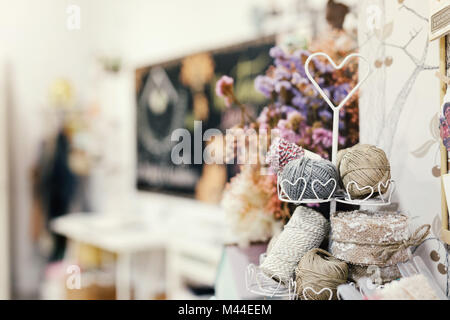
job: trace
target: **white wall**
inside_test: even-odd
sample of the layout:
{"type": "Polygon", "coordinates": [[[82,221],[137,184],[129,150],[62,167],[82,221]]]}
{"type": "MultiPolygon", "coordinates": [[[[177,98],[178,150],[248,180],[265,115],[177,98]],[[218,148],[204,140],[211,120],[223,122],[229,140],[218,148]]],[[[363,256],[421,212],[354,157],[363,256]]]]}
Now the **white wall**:
{"type": "MultiPolygon", "coordinates": [[[[373,67],[377,59],[385,60],[388,56],[392,58],[392,65],[374,69],[372,75],[363,87],[360,102],[360,134],[361,142],[375,144],[387,152],[391,167],[391,174],[396,183],[395,200],[399,205],[399,210],[410,215],[412,228],[425,224],[432,224],[431,237],[439,238],[441,196],[439,176],[433,175],[433,168],[439,164],[439,138],[437,114],[440,108],[440,84],[435,75],[439,62],[439,46],[438,41],[429,42],[427,17],[429,12],[428,2],[417,0],[403,1],[407,8],[403,7],[395,1],[385,0],[365,0],[360,3],[359,29],[360,43],[364,44],[359,51],[368,58],[373,67]],[[381,25],[388,25],[392,22],[392,33],[382,41],[367,29],[367,12],[367,8],[374,5],[382,9],[381,25]]],[[[439,271],[439,264],[448,264],[445,249],[436,239],[428,242],[417,251],[445,290],[448,286],[446,276],[439,271]],[[439,252],[440,260],[435,261],[429,257],[431,249],[439,252]]]]}
{"type": "Polygon", "coordinates": [[[439,109],[439,81],[434,74],[439,63],[438,41],[428,42],[428,23],[418,16],[414,12],[426,18],[428,14],[428,2],[416,1],[409,1],[405,3],[411,11],[401,7],[398,3],[380,0],[366,0],[361,5],[360,43],[365,43],[361,48],[361,53],[365,55],[373,67],[376,59],[392,58],[392,65],[373,69],[373,73],[363,88],[360,103],[360,136],[362,142],[376,144],[388,153],[391,165],[391,173],[397,184],[396,197],[400,204],[400,208],[417,217],[421,223],[431,223],[436,215],[440,215],[440,180],[432,174],[432,167],[439,163],[439,159],[436,155],[438,144],[430,130],[433,119],[439,109]],[[376,5],[383,9],[382,25],[393,23],[392,34],[382,41],[374,35],[367,43],[366,8],[370,5],[376,5]],[[428,141],[435,142],[419,156],[416,151],[428,141]],[[396,48],[406,44],[411,40],[406,49],[396,48]],[[417,36],[411,37],[417,31],[417,36]]]}
{"type": "MultiPolygon", "coordinates": [[[[26,296],[33,293],[37,284],[39,267],[36,263],[36,252],[29,236],[29,227],[31,202],[30,169],[35,159],[45,122],[42,111],[46,105],[49,85],[55,78],[63,76],[71,80],[80,93],[84,89],[86,70],[82,67],[89,59],[88,49],[83,42],[91,36],[87,26],[78,32],[69,32],[66,28],[65,1],[26,1],[2,2],[0,13],[0,63],[2,74],[8,69],[8,85],[10,89],[6,93],[10,98],[7,107],[10,114],[10,133],[12,148],[10,172],[13,180],[11,193],[12,207],[11,217],[13,226],[11,230],[14,272],[12,282],[16,288],[26,296]]],[[[90,2],[84,1],[87,8],[90,2]]]]}
{"type": "Polygon", "coordinates": [[[9,299],[9,288],[10,282],[9,269],[9,212],[8,201],[9,203],[8,194],[8,168],[7,163],[8,157],[7,148],[8,150],[7,139],[7,125],[6,102],[6,86],[5,75],[0,73],[0,299],[9,299]]]}

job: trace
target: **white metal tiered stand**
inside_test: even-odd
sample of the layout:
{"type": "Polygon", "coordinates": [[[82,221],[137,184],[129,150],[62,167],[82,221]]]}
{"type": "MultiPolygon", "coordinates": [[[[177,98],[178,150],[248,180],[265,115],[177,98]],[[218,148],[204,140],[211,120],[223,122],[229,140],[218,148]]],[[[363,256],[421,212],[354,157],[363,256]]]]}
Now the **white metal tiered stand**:
{"type": "MultiPolygon", "coordinates": [[[[369,77],[371,70],[370,65],[366,58],[359,54],[355,53],[348,55],[338,66],[327,54],[319,52],[309,56],[305,63],[305,72],[308,78],[322,97],[327,103],[333,112],[333,125],[331,161],[336,166],[338,147],[339,123],[339,112],[354,94],[369,77]],[[357,84],[339,104],[335,106],[314,79],[309,70],[309,63],[316,57],[323,57],[327,59],[335,69],[340,69],[351,59],[356,57],[365,62],[367,66],[367,70],[362,78],[357,84]]],[[[334,196],[338,183],[334,178],[324,182],[315,179],[311,183],[311,188],[316,197],[311,199],[302,198],[306,188],[306,179],[300,178],[293,182],[284,180],[278,174],[277,185],[278,198],[282,201],[297,204],[317,203],[330,202],[330,215],[336,211],[336,202],[358,205],[381,206],[390,204],[392,195],[395,188],[394,181],[391,179],[384,184],[380,183],[376,189],[371,186],[359,186],[355,181],[351,181],[345,186],[344,195],[340,196],[334,196]],[[300,182],[303,182],[304,188],[300,195],[299,199],[292,199],[288,196],[283,187],[286,182],[293,186],[300,182]],[[352,199],[348,191],[349,188],[353,183],[357,189],[370,189],[371,193],[365,199],[352,199]],[[320,199],[317,195],[314,188],[318,184],[326,185],[330,183],[334,184],[334,187],[328,198],[320,199]],[[388,188],[383,196],[382,189],[388,188]],[[374,193],[378,193],[377,197],[373,198],[374,193]]],[[[255,265],[250,265],[247,270],[246,277],[246,281],[247,289],[252,292],[263,295],[263,296],[296,299],[295,281],[291,281],[287,284],[283,285],[268,277],[255,265]]]]}

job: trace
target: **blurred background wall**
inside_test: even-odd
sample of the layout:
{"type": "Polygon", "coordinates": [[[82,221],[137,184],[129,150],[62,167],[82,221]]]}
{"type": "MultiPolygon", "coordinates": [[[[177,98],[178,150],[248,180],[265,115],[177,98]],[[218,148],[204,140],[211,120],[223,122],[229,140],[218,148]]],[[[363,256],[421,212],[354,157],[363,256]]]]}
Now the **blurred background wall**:
{"type": "MultiPolygon", "coordinates": [[[[7,153],[8,148],[6,108],[6,103],[5,99],[0,99],[0,126],[1,130],[0,139],[0,258],[0,283],[3,283],[0,287],[0,299],[5,299],[9,298],[10,277],[9,242],[9,218],[8,197],[9,193],[8,182],[8,169],[7,164],[8,160],[7,153]]],[[[6,86],[4,78],[4,75],[0,75],[0,97],[5,97],[6,86]]]]}
{"type": "MultiPolygon", "coordinates": [[[[176,1],[115,0],[31,1],[20,0],[11,2],[2,0],[0,14],[0,38],[2,42],[0,49],[1,98],[9,133],[8,145],[10,200],[10,221],[0,214],[0,226],[10,225],[12,276],[11,283],[15,298],[36,297],[45,262],[37,247],[47,244],[34,242],[30,235],[30,216],[32,209],[32,168],[38,158],[42,140],[52,127],[52,117],[48,115],[49,88],[55,79],[64,78],[70,80],[77,104],[98,104],[106,118],[110,117],[118,130],[109,152],[121,172],[112,180],[105,180],[109,172],[100,172],[100,186],[95,186],[94,190],[112,190],[108,197],[108,192],[98,196],[104,210],[114,210],[126,215],[132,212],[150,214],[166,207],[169,201],[173,204],[180,200],[173,198],[156,197],[150,194],[136,194],[135,189],[135,69],[141,66],[168,60],[192,53],[230,45],[289,28],[294,18],[285,15],[282,20],[262,27],[258,21],[258,8],[271,9],[276,1],[247,0],[212,1],[208,0],[176,1]],[[120,71],[112,75],[99,70],[98,57],[121,59],[120,71]],[[76,31],[67,29],[68,7],[76,4],[81,10],[81,28],[76,31]],[[115,197],[118,189],[121,197],[115,197]]],[[[326,0],[314,0],[309,3],[314,8],[323,10],[326,0]]],[[[278,7],[293,7],[294,0],[276,2],[278,7]]],[[[8,272],[6,266],[0,267],[0,277],[8,272]]],[[[325,19],[323,14],[314,18],[321,22],[325,19]]],[[[0,247],[0,254],[7,249],[0,247]]]]}
{"type": "Polygon", "coordinates": [[[39,283],[40,261],[33,249],[34,245],[28,236],[31,206],[30,169],[37,156],[37,152],[46,127],[45,119],[42,112],[48,101],[48,87],[54,79],[62,76],[69,78],[81,99],[89,99],[96,93],[90,88],[96,85],[92,75],[94,62],[98,55],[120,56],[125,62],[117,92],[110,93],[123,104],[120,110],[123,129],[129,139],[116,151],[126,156],[126,165],[128,177],[127,185],[130,193],[134,187],[134,78],[134,69],[141,64],[164,60],[181,55],[250,38],[255,30],[249,22],[249,9],[256,1],[234,1],[225,3],[209,1],[60,1],[46,0],[42,1],[27,1],[3,2],[0,15],[1,27],[1,39],[7,40],[1,49],[2,73],[8,83],[8,106],[10,126],[12,130],[11,179],[12,227],[13,277],[14,291],[23,297],[35,295],[39,283]],[[66,28],[67,6],[76,3],[81,9],[81,29],[71,31],[66,28]]]}

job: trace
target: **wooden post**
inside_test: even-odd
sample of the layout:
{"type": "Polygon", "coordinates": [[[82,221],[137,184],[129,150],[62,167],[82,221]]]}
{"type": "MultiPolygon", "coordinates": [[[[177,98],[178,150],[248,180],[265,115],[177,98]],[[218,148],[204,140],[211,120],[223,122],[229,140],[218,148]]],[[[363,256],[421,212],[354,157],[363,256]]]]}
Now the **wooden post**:
{"type": "MultiPolygon", "coordinates": [[[[442,219],[441,236],[441,240],[450,245],[450,237],[448,213],[446,197],[442,179],[441,180],[441,211],[442,219]]],[[[446,36],[442,36],[439,41],[439,67],[441,75],[446,75],[446,36]]],[[[443,144],[442,139],[440,139],[441,166],[441,176],[448,173],[448,154],[446,148],[443,144]]],[[[440,93],[441,105],[446,91],[446,85],[442,80],[440,83],[440,93]]],[[[441,112],[441,110],[438,111],[441,112]]]]}

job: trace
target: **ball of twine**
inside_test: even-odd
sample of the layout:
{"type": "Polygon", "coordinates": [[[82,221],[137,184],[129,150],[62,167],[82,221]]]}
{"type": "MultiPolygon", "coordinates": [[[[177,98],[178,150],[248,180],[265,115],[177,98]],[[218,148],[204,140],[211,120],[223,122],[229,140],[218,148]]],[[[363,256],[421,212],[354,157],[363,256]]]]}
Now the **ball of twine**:
{"type": "Polygon", "coordinates": [[[293,143],[291,143],[284,139],[280,138],[276,138],[271,145],[269,151],[266,156],[266,163],[270,165],[274,172],[277,173],[284,168],[286,164],[295,159],[301,158],[305,153],[303,148],[293,143]]]}
{"type": "Polygon", "coordinates": [[[302,158],[290,161],[285,167],[282,173],[282,177],[281,186],[291,200],[300,200],[304,187],[305,189],[302,199],[316,199],[312,186],[313,181],[317,180],[319,181],[314,183],[314,189],[319,199],[323,199],[327,198],[332,194],[339,177],[335,166],[330,161],[323,159],[312,159],[304,157],[302,158]],[[306,189],[305,187],[305,183],[302,179],[295,183],[302,176],[306,182],[306,189]],[[331,181],[327,183],[332,177],[335,181],[331,181]]]}
{"type": "Polygon", "coordinates": [[[273,247],[278,239],[279,235],[280,234],[277,234],[273,236],[269,242],[267,247],[266,254],[269,254],[273,248],[273,247]]]}
{"type": "Polygon", "coordinates": [[[345,190],[350,182],[353,181],[357,184],[351,183],[348,187],[348,191],[351,196],[355,198],[363,198],[368,196],[372,191],[370,188],[361,189],[368,185],[373,188],[373,195],[378,194],[378,187],[381,181],[380,189],[381,193],[385,193],[389,187],[387,181],[391,179],[390,170],[390,164],[384,151],[376,146],[365,144],[359,144],[349,148],[339,151],[337,155],[337,167],[345,190]]]}
{"type": "Polygon", "coordinates": [[[267,276],[281,282],[286,283],[293,278],[296,266],[305,253],[312,249],[320,246],[329,229],[329,222],[319,213],[312,209],[301,206],[297,207],[288,223],[285,225],[284,229],[277,237],[270,249],[260,268],[267,276]]]}
{"type": "Polygon", "coordinates": [[[337,300],[337,287],[347,281],[348,273],[348,267],[346,263],[333,257],[330,253],[322,249],[317,248],[311,250],[304,255],[300,261],[295,271],[298,297],[303,300],[330,300],[330,291],[323,288],[327,288],[331,290],[331,299],[337,300]]]}

